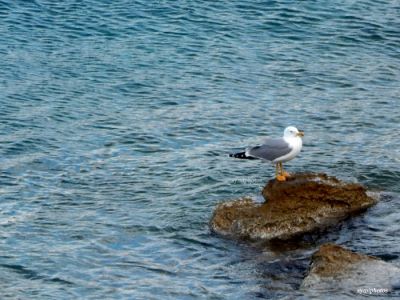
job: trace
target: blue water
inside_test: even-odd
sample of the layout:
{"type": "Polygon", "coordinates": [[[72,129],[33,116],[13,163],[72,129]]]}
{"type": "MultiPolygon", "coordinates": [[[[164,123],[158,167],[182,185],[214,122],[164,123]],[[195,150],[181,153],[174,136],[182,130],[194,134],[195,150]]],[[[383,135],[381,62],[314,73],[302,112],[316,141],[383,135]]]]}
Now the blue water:
{"type": "Polygon", "coordinates": [[[5,299],[239,299],[292,297],[304,295],[298,289],[309,263],[309,256],[323,242],[329,241],[400,264],[400,5],[398,1],[353,0],[313,1],[143,1],[38,1],[0,1],[0,298],[5,299]],[[274,172],[273,166],[253,161],[240,161],[227,158],[228,153],[258,142],[262,136],[279,136],[286,125],[295,125],[306,132],[301,156],[286,165],[289,171],[322,171],[345,180],[359,182],[382,194],[381,202],[364,214],[335,228],[320,237],[295,245],[273,248],[263,248],[223,239],[210,233],[208,222],[217,203],[245,195],[255,196],[260,201],[260,190],[274,172]]]}

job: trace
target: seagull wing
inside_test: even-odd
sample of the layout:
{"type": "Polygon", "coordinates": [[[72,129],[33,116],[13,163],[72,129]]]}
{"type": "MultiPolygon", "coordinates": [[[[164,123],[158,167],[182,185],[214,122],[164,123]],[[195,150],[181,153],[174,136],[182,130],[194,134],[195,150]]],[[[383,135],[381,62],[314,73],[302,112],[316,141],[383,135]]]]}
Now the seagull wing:
{"type": "Polygon", "coordinates": [[[257,146],[246,149],[246,155],[258,158],[272,161],[287,154],[291,152],[292,149],[288,143],[282,138],[273,139],[271,138],[267,138],[262,145],[257,146]]]}

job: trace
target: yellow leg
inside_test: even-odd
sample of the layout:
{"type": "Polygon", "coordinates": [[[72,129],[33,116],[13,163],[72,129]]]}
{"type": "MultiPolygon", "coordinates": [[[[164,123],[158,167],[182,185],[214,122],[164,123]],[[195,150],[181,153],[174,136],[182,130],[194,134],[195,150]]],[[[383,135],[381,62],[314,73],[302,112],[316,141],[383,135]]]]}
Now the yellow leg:
{"type": "Polygon", "coordinates": [[[281,174],[282,175],[286,178],[290,177],[290,174],[288,172],[284,171],[282,162],[278,163],[280,164],[281,174]]]}
{"type": "Polygon", "coordinates": [[[283,182],[281,181],[286,181],[286,177],[282,175],[282,167],[281,163],[277,163],[276,166],[276,180],[280,181],[283,182]]]}

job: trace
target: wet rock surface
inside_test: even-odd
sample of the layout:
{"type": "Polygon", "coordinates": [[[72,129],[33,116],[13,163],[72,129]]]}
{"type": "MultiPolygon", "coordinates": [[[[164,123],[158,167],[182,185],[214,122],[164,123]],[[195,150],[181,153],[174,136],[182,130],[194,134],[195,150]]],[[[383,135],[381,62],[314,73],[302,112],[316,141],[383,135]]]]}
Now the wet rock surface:
{"type": "Polygon", "coordinates": [[[250,198],[242,198],[220,204],[216,209],[210,222],[211,230],[221,235],[244,239],[261,240],[290,239],[304,234],[323,229],[338,222],[375,204],[377,199],[369,196],[362,185],[354,183],[346,183],[324,174],[295,174],[283,183],[272,179],[264,188],[262,194],[266,201],[262,204],[256,203],[250,198]]]}
{"type": "Polygon", "coordinates": [[[324,244],[314,253],[309,271],[301,286],[302,290],[323,290],[327,291],[340,289],[350,291],[359,294],[386,294],[393,291],[393,289],[398,288],[400,277],[400,268],[377,258],[370,256],[353,252],[340,246],[332,244],[324,244]]]}

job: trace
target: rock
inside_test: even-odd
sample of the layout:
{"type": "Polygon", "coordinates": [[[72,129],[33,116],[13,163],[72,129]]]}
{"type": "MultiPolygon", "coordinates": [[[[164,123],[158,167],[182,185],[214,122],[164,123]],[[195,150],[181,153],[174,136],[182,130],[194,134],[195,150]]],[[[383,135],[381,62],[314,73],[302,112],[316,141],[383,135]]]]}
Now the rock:
{"type": "Polygon", "coordinates": [[[245,239],[259,240],[288,239],[317,230],[323,229],[342,220],[375,204],[377,200],[367,195],[365,188],[359,184],[353,183],[345,183],[335,178],[322,174],[295,174],[284,182],[270,180],[261,193],[267,201],[261,205],[248,198],[244,198],[220,204],[216,209],[210,222],[211,230],[222,235],[245,239]]]}
{"type": "Polygon", "coordinates": [[[375,257],[356,253],[334,244],[323,244],[313,256],[311,266],[309,271],[300,288],[308,291],[323,290],[327,291],[340,289],[343,292],[349,291],[360,294],[386,294],[392,291],[394,286],[398,285],[398,279],[400,275],[400,268],[375,257]]]}

